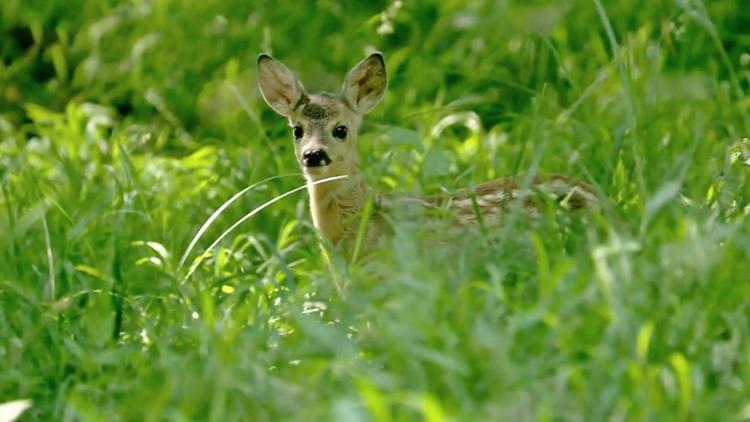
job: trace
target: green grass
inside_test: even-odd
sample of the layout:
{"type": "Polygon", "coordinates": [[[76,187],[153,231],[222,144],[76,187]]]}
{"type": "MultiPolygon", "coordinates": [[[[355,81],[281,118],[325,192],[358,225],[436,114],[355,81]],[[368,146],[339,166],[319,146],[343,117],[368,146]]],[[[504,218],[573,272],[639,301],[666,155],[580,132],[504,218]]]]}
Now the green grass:
{"type": "Polygon", "coordinates": [[[205,1],[57,2],[5,0],[0,8],[0,401],[34,400],[21,420],[655,420],[750,420],[750,98],[750,11],[740,0],[684,1],[459,1],[379,2],[205,1]],[[178,261],[200,227],[220,205],[245,187],[271,176],[298,172],[286,123],[264,105],[255,87],[256,54],[269,51],[297,71],[309,89],[335,90],[346,72],[370,47],[383,51],[392,82],[385,100],[368,119],[358,145],[366,179],[379,190],[434,193],[501,176],[531,172],[571,174],[596,186],[605,205],[586,220],[552,214],[533,222],[512,214],[499,228],[452,237],[395,216],[395,233],[380,250],[352,264],[334,254],[330,269],[322,256],[302,192],[270,206],[230,234],[185,278],[186,269],[223,231],[255,207],[303,183],[297,175],[271,180],[242,196],[215,219],[181,269],[178,261]]]}

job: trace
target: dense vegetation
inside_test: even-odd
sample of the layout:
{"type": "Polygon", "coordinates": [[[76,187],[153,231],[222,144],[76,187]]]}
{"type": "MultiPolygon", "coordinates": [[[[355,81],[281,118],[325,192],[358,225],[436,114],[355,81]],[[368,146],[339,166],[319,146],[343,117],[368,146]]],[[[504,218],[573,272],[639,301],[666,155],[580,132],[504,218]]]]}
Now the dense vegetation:
{"type": "Polygon", "coordinates": [[[3,0],[0,6],[0,402],[33,399],[24,420],[747,420],[750,416],[750,100],[750,10],[741,0],[611,1],[436,0],[379,2],[343,1],[3,0]],[[194,261],[228,227],[259,204],[304,183],[299,175],[273,179],[244,195],[212,224],[182,268],[178,261],[200,226],[221,204],[246,186],[272,176],[297,173],[288,126],[263,103],[256,88],[255,59],[260,52],[270,52],[298,71],[307,88],[334,91],[349,68],[374,48],[384,53],[392,82],[385,100],[368,119],[359,146],[366,179],[381,190],[434,193],[509,174],[566,173],[587,181],[598,189],[605,206],[586,220],[564,218],[551,208],[541,220],[528,221],[513,213],[501,227],[439,242],[407,221],[394,222],[396,232],[377,253],[351,264],[336,254],[329,269],[318,245],[302,193],[279,201],[242,225],[199,261],[194,261]]]}

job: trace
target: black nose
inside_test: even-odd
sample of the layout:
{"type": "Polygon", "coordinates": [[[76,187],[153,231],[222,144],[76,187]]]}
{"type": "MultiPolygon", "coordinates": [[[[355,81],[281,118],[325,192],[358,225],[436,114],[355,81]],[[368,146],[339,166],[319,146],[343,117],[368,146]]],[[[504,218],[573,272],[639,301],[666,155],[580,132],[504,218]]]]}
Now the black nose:
{"type": "Polygon", "coordinates": [[[306,167],[313,167],[326,166],[331,163],[331,160],[326,152],[322,149],[316,149],[314,150],[309,150],[303,153],[302,162],[306,167]]]}

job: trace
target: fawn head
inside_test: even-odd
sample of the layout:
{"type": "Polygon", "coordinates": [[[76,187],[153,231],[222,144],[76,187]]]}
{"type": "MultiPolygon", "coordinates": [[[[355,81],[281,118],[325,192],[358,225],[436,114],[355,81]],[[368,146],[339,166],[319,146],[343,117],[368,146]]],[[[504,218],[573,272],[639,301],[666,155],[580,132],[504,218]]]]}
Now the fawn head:
{"type": "Polygon", "coordinates": [[[387,79],[383,56],[379,53],[375,53],[358,63],[347,75],[339,93],[335,94],[324,93],[308,94],[294,73],[280,62],[265,54],[261,54],[258,59],[259,86],[262,97],[273,110],[288,119],[294,141],[295,155],[306,177],[311,180],[353,173],[357,171],[358,164],[356,148],[357,134],[362,121],[362,117],[379,103],[384,95],[387,85],[387,79]]]}

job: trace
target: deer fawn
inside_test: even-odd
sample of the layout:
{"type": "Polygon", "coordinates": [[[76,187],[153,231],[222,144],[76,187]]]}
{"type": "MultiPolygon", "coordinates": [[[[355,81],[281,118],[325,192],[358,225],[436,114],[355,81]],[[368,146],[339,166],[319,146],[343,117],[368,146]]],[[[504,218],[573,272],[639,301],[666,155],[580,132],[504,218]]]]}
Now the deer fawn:
{"type": "MultiPolygon", "coordinates": [[[[387,85],[387,76],[383,56],[379,53],[374,53],[356,65],[347,75],[339,94],[308,94],[294,73],[281,63],[264,53],[258,57],[259,87],[264,99],[273,110],[287,118],[292,129],[296,157],[308,182],[312,219],[321,236],[335,245],[344,240],[349,239],[357,232],[359,218],[370,195],[374,197],[376,210],[412,203],[423,207],[446,209],[454,213],[457,223],[463,225],[477,224],[479,218],[489,225],[499,221],[502,214],[509,204],[515,201],[529,214],[537,214],[539,202],[534,200],[540,193],[557,201],[570,208],[585,208],[598,204],[597,198],[586,184],[558,175],[535,178],[528,189],[523,189],[515,178],[496,179],[453,194],[422,198],[391,199],[370,191],[361,178],[356,146],[358,132],[364,115],[374,108],[383,98],[387,85]],[[344,175],[348,177],[325,183],[313,184],[316,180],[344,175]]],[[[372,220],[366,240],[368,244],[383,231],[385,224],[380,218],[372,220]]]]}

